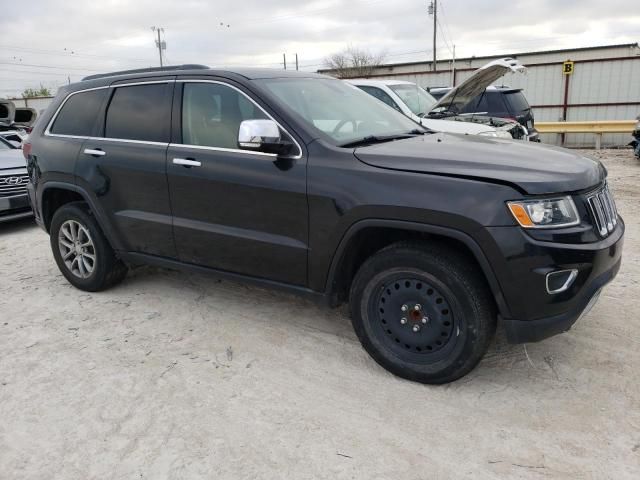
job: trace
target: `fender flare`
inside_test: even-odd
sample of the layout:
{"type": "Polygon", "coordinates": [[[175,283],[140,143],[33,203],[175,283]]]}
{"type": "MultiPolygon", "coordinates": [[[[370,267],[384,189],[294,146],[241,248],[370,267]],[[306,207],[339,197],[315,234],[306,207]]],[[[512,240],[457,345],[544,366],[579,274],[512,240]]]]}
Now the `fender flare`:
{"type": "Polygon", "coordinates": [[[479,244],[469,234],[452,228],[407,221],[383,219],[365,219],[356,222],[349,227],[338,244],[332,259],[325,285],[325,293],[327,298],[331,298],[334,281],[344,252],[355,234],[365,228],[376,227],[384,227],[433,234],[454,239],[464,244],[470,251],[478,263],[486,279],[497,304],[500,315],[504,318],[511,318],[499,281],[491,265],[479,244]]]}
{"type": "Polygon", "coordinates": [[[97,204],[85,189],[75,184],[57,181],[47,181],[43,186],[38,199],[38,210],[42,213],[44,212],[42,202],[46,191],[53,188],[69,190],[79,194],[89,206],[90,209],[112,248],[117,251],[122,250],[122,244],[116,236],[110,222],[102,209],[97,204]]]}

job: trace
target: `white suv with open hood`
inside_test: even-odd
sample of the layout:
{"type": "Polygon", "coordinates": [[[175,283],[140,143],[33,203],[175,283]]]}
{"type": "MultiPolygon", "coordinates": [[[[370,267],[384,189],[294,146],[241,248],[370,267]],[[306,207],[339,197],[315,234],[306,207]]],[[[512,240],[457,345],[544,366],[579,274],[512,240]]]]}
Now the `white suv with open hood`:
{"type": "Polygon", "coordinates": [[[473,115],[462,115],[458,113],[464,105],[481,93],[490,85],[508,72],[523,72],[527,69],[515,59],[506,58],[491,62],[479,69],[466,80],[452,90],[439,101],[422,88],[412,82],[397,80],[383,80],[351,79],[347,81],[399,111],[415,121],[435,131],[470,134],[527,140],[527,129],[513,120],[473,115]]]}

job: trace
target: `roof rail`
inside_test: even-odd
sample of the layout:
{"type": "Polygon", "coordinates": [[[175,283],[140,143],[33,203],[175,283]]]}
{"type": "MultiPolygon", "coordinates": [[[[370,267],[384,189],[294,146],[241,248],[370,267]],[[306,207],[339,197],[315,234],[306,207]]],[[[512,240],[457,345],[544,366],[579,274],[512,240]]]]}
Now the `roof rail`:
{"type": "Polygon", "coordinates": [[[160,67],[153,67],[137,69],[126,70],[92,75],[82,78],[82,81],[84,81],[102,78],[122,75],[144,73],[167,72],[179,70],[209,69],[211,67],[199,64],[185,64],[181,65],[160,67]]]}

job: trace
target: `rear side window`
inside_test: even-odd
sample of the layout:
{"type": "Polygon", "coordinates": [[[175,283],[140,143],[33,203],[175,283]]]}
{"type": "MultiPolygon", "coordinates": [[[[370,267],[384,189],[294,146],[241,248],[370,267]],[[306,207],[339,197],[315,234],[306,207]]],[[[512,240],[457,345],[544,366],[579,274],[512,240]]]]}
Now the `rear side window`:
{"type": "Polygon", "coordinates": [[[505,93],[504,97],[510,108],[511,112],[515,115],[519,115],[528,111],[530,107],[523,93],[519,91],[509,93],[505,93]]]}
{"type": "Polygon", "coordinates": [[[107,111],[105,125],[105,137],[109,138],[128,139],[145,141],[168,142],[171,104],[168,94],[169,84],[148,84],[135,86],[119,87],[115,89],[107,111]]]}
{"type": "Polygon", "coordinates": [[[91,136],[101,107],[109,89],[99,89],[90,91],[77,93],[68,97],[62,108],[59,112],[50,130],[54,134],[81,136],[91,136]]]}

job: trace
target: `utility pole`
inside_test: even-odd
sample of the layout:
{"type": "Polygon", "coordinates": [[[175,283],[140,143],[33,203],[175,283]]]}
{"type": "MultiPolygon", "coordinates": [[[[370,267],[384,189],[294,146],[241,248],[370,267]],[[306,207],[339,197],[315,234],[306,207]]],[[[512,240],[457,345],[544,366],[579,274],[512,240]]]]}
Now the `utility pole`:
{"type": "Polygon", "coordinates": [[[456,79],[456,62],[455,43],[453,46],[453,51],[452,68],[452,72],[451,87],[455,87],[456,79]]]}
{"type": "Polygon", "coordinates": [[[157,33],[157,40],[155,40],[155,43],[158,49],[160,65],[160,67],[163,67],[163,63],[162,50],[166,50],[166,41],[161,40],[161,32],[165,33],[164,32],[164,28],[162,27],[157,27],[153,26],[152,25],[151,30],[157,33]]]}
{"type": "Polygon", "coordinates": [[[437,0],[432,0],[428,8],[429,15],[433,15],[433,71],[437,70],[436,62],[437,62],[436,50],[437,32],[437,0]]]}
{"type": "Polygon", "coordinates": [[[287,68],[286,59],[286,53],[283,53],[283,62],[284,70],[288,69],[287,68]]]}
{"type": "Polygon", "coordinates": [[[299,69],[298,60],[298,55],[296,52],[295,57],[296,71],[300,70],[299,69]]]}

